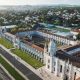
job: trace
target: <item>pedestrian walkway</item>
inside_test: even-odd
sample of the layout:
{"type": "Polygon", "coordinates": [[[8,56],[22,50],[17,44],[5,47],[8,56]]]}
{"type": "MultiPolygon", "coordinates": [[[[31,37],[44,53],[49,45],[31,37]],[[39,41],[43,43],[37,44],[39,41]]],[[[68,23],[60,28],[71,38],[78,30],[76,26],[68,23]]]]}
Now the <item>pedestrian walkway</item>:
{"type": "Polygon", "coordinates": [[[45,69],[45,66],[42,67],[38,69],[38,70],[43,77],[44,80],[64,80],[62,79],[61,78],[54,75],[54,73],[47,72],[45,69]]]}

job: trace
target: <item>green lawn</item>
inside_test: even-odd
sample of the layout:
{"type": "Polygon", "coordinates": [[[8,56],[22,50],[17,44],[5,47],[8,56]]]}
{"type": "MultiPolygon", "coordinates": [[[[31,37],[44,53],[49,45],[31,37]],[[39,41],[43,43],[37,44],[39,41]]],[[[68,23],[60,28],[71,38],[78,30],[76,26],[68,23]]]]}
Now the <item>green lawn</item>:
{"type": "Polygon", "coordinates": [[[12,52],[21,58],[29,64],[36,69],[42,67],[44,65],[42,63],[31,56],[27,53],[26,53],[23,51],[19,49],[14,49],[16,50],[11,50],[12,52]]]}
{"type": "Polygon", "coordinates": [[[7,71],[16,79],[14,80],[25,80],[16,70],[12,67],[0,56],[0,64],[2,64],[7,71]]]}
{"type": "Polygon", "coordinates": [[[13,44],[11,42],[4,38],[0,38],[0,44],[1,44],[7,48],[10,49],[8,48],[13,48],[13,44]]]}

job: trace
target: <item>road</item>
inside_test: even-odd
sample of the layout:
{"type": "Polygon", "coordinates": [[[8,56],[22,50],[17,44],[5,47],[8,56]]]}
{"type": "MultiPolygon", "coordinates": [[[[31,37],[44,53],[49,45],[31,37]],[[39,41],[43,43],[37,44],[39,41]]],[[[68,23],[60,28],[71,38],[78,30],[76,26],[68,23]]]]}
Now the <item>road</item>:
{"type": "Polygon", "coordinates": [[[28,68],[24,65],[15,59],[15,57],[14,57],[7,52],[3,49],[0,47],[0,54],[1,54],[11,63],[20,71],[30,80],[43,80],[41,78],[34,73],[28,68]]]}
{"type": "Polygon", "coordinates": [[[4,70],[0,67],[0,78],[3,80],[11,80],[11,78],[6,74],[4,70]]]}

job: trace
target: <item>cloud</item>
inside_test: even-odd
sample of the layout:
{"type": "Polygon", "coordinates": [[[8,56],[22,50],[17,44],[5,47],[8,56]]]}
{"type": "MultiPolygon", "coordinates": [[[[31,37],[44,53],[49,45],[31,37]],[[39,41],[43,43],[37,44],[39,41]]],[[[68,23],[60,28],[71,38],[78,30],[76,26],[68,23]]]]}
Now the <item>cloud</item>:
{"type": "Polygon", "coordinates": [[[32,5],[45,4],[80,4],[80,0],[0,0],[0,5],[24,5],[29,4],[27,5],[32,5]]]}

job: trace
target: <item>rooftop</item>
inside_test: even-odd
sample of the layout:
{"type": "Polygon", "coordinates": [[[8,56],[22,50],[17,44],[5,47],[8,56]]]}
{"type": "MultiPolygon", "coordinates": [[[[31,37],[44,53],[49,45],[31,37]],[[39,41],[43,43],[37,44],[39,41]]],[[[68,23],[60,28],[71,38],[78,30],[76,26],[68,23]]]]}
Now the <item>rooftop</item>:
{"type": "Polygon", "coordinates": [[[80,33],[80,29],[74,29],[76,30],[72,30],[72,31],[80,33]]]}
{"type": "Polygon", "coordinates": [[[53,28],[55,26],[53,24],[41,23],[38,24],[45,26],[43,27],[48,28],[53,28]]]}
{"type": "Polygon", "coordinates": [[[77,67],[80,68],[80,57],[74,56],[68,54],[64,51],[62,50],[58,50],[55,56],[64,61],[68,62],[68,60],[71,65],[72,63],[72,65],[77,67]]]}
{"type": "Polygon", "coordinates": [[[34,44],[32,44],[32,47],[36,49],[41,52],[44,52],[44,49],[34,44]]]}
{"type": "Polygon", "coordinates": [[[7,26],[0,26],[3,28],[7,28],[7,29],[16,27],[16,25],[9,25],[7,26]]]}
{"type": "Polygon", "coordinates": [[[55,34],[66,37],[72,36],[74,35],[69,32],[63,32],[57,31],[59,32],[53,33],[55,34]]]}
{"type": "Polygon", "coordinates": [[[24,39],[22,39],[23,42],[29,45],[33,48],[37,50],[38,50],[38,51],[43,53],[44,52],[44,48],[42,48],[28,41],[24,39]]]}
{"type": "Polygon", "coordinates": [[[16,36],[10,33],[7,32],[5,33],[4,34],[10,37],[15,38],[16,36]]]}
{"type": "Polygon", "coordinates": [[[80,48],[80,44],[74,46],[72,46],[65,49],[64,50],[68,52],[75,49],[80,48]]]}
{"type": "Polygon", "coordinates": [[[71,47],[73,46],[71,45],[70,45],[65,44],[65,45],[60,46],[57,48],[63,50],[71,47]]]}

